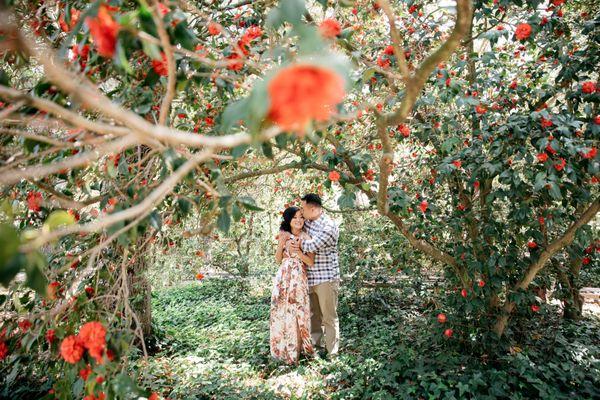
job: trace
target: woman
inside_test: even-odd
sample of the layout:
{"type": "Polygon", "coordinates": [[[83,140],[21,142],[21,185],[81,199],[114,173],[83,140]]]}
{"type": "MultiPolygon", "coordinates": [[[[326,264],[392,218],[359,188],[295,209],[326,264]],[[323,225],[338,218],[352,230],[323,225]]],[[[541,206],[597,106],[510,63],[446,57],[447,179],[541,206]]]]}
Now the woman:
{"type": "Polygon", "coordinates": [[[300,251],[293,252],[290,247],[291,243],[299,238],[310,239],[308,235],[302,231],[304,220],[301,209],[295,207],[289,207],[284,211],[281,230],[291,232],[291,237],[288,241],[280,234],[275,257],[280,266],[275,278],[271,301],[270,328],[270,347],[272,356],[289,364],[297,364],[300,353],[310,354],[314,352],[311,341],[310,330],[310,310],[307,278],[305,268],[314,265],[314,254],[305,254],[300,251]]]}

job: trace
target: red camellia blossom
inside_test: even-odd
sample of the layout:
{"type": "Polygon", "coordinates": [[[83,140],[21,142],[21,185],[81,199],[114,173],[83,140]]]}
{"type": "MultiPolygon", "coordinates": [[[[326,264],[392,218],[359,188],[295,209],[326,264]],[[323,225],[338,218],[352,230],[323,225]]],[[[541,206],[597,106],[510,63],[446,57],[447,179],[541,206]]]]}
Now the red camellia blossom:
{"type": "Polygon", "coordinates": [[[543,117],[541,117],[540,124],[541,122],[541,126],[545,128],[550,127],[554,124],[553,123],[550,119],[547,119],[543,117]]]}
{"type": "Polygon", "coordinates": [[[25,333],[27,332],[32,325],[32,324],[29,320],[25,319],[23,320],[18,322],[18,325],[22,332],[25,333]]]}
{"type": "Polygon", "coordinates": [[[485,282],[483,280],[479,280],[478,282],[478,286],[480,287],[484,287],[485,286],[485,282]]]}
{"type": "Polygon", "coordinates": [[[522,23],[518,25],[517,26],[515,33],[515,37],[516,36],[518,40],[526,40],[531,34],[532,30],[531,26],[527,23],[522,23]]]}
{"type": "Polygon", "coordinates": [[[60,353],[64,360],[70,363],[75,364],[80,360],[83,355],[85,349],[80,341],[77,336],[73,335],[69,335],[62,342],[60,346],[60,353]]]}
{"type": "Polygon", "coordinates": [[[487,110],[486,108],[480,105],[478,105],[475,107],[475,111],[478,113],[476,114],[485,114],[487,110]]]}
{"type": "Polygon", "coordinates": [[[539,306],[534,304],[535,305],[531,305],[531,309],[533,312],[537,312],[541,309],[540,308],[539,306]]]}
{"type": "Polygon", "coordinates": [[[538,160],[538,161],[544,163],[542,162],[546,162],[548,158],[548,155],[545,153],[540,153],[536,156],[538,160]]]}
{"type": "Polygon", "coordinates": [[[449,328],[444,331],[444,336],[446,336],[448,338],[452,337],[453,334],[453,330],[449,328]]]}
{"type": "Polygon", "coordinates": [[[0,361],[4,360],[8,355],[9,354],[9,350],[8,347],[4,341],[0,341],[0,361]]]}
{"type": "Polygon", "coordinates": [[[534,241],[529,241],[528,244],[527,244],[530,249],[534,249],[538,247],[537,243],[534,241]]]}
{"type": "Polygon", "coordinates": [[[554,168],[558,171],[562,171],[566,165],[566,162],[564,158],[560,158],[559,161],[560,159],[559,163],[555,164],[554,163],[554,168]]]}
{"type": "Polygon", "coordinates": [[[461,291],[461,296],[464,298],[466,298],[468,294],[467,290],[464,287],[461,291]]]}
{"type": "Polygon", "coordinates": [[[170,9],[165,5],[159,2],[158,4],[158,8],[161,15],[163,16],[167,15],[170,11],[170,9]]]}
{"type": "Polygon", "coordinates": [[[389,68],[391,64],[391,62],[390,60],[386,58],[378,57],[377,62],[378,66],[385,69],[385,68],[389,68]]]}
{"type": "Polygon", "coordinates": [[[336,171],[333,171],[329,172],[329,178],[331,181],[335,181],[335,182],[339,181],[340,177],[340,173],[336,171]]]}
{"type": "Polygon", "coordinates": [[[596,88],[595,82],[587,81],[582,84],[582,92],[587,94],[591,94],[595,92],[596,88]]]}
{"type": "Polygon", "coordinates": [[[27,197],[27,201],[29,210],[36,212],[40,211],[41,203],[42,205],[43,198],[41,193],[36,191],[29,191],[27,197]]]}
{"type": "Polygon", "coordinates": [[[545,149],[547,152],[553,155],[556,154],[556,150],[552,147],[550,143],[548,143],[545,149]]]}
{"type": "Polygon", "coordinates": [[[582,157],[586,159],[593,159],[596,157],[597,153],[597,148],[593,147],[590,150],[584,153],[582,153],[582,157]]]}
{"type": "Polygon", "coordinates": [[[226,59],[228,62],[227,69],[235,71],[239,71],[243,68],[244,64],[240,55],[236,53],[232,53],[232,54],[226,57],[226,59]]]}
{"type": "Polygon", "coordinates": [[[149,400],[159,400],[159,397],[157,393],[155,392],[153,392],[148,399],[149,400]]]}
{"type": "Polygon", "coordinates": [[[589,257],[584,257],[582,260],[582,264],[584,265],[588,265],[591,261],[591,258],[589,257]]]}
{"type": "Polygon", "coordinates": [[[76,9],[71,9],[70,24],[67,24],[65,20],[65,15],[61,13],[61,14],[59,18],[59,24],[63,32],[69,32],[70,30],[74,28],[78,21],[81,13],[82,12],[76,9]]]}
{"type": "Polygon", "coordinates": [[[151,64],[153,69],[158,75],[163,76],[168,76],[168,64],[167,62],[165,52],[161,53],[161,60],[152,60],[151,64]]]}
{"type": "Polygon", "coordinates": [[[305,64],[297,64],[282,69],[268,84],[268,91],[270,98],[270,108],[268,114],[268,118],[285,130],[294,131],[303,137],[306,126],[311,120],[324,121],[328,120],[333,113],[336,105],[342,101],[345,95],[344,82],[343,78],[334,71],[320,66],[305,64]]]}
{"type": "Polygon", "coordinates": [[[398,130],[403,136],[405,138],[409,137],[410,133],[410,129],[408,125],[404,124],[401,124],[398,126],[398,130]]]}
{"type": "Polygon", "coordinates": [[[93,357],[100,365],[102,362],[102,358],[106,345],[106,330],[101,322],[93,321],[85,324],[81,328],[78,337],[84,347],[88,350],[91,357],[93,357]]]}
{"type": "Polygon", "coordinates": [[[600,115],[598,115],[594,117],[594,122],[596,125],[600,125],[600,115]]]}
{"type": "Polygon", "coordinates": [[[105,57],[111,58],[114,54],[116,47],[117,36],[120,29],[120,26],[112,17],[107,6],[101,5],[95,18],[87,17],[86,22],[88,26],[96,48],[99,54],[105,57]]]}
{"type": "Polygon", "coordinates": [[[50,344],[56,339],[55,332],[55,330],[54,329],[50,329],[46,332],[45,337],[46,341],[50,344]]]}
{"type": "Polygon", "coordinates": [[[214,22],[210,22],[208,25],[208,31],[211,36],[213,36],[217,35],[221,32],[222,28],[220,24],[214,22]]]}
{"type": "Polygon", "coordinates": [[[87,368],[79,370],[79,376],[85,381],[87,380],[89,376],[92,372],[91,366],[88,363],[86,367],[87,368]]]}
{"type": "Polygon", "coordinates": [[[197,273],[196,275],[196,279],[200,280],[204,279],[205,275],[201,273],[197,273]]]}
{"type": "Polygon", "coordinates": [[[437,315],[437,320],[438,322],[443,324],[444,323],[447,321],[447,318],[445,314],[443,313],[441,313],[437,315]]]}
{"type": "Polygon", "coordinates": [[[322,36],[326,38],[333,38],[339,35],[342,31],[340,23],[334,19],[329,18],[324,20],[323,20],[319,26],[319,30],[322,36]]]}
{"type": "Polygon", "coordinates": [[[452,163],[457,169],[460,168],[461,168],[462,164],[461,160],[456,160],[452,161],[452,163]]]}
{"type": "Polygon", "coordinates": [[[383,52],[386,55],[394,55],[394,49],[392,45],[387,45],[383,52]]]}
{"type": "Polygon", "coordinates": [[[425,213],[428,207],[428,202],[425,200],[423,200],[420,204],[419,206],[422,212],[425,213]]]}

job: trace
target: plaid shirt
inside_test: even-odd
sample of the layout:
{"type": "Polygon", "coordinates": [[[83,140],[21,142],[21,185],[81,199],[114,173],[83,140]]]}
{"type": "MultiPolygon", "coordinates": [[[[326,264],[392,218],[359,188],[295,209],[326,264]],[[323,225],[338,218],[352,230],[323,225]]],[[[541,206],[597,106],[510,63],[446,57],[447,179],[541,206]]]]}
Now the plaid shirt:
{"type": "Polygon", "coordinates": [[[325,282],[340,279],[337,243],[338,244],[339,231],[338,227],[333,220],[323,213],[316,221],[305,220],[304,229],[312,239],[302,241],[302,251],[309,253],[315,253],[315,264],[307,269],[308,285],[313,286],[325,282]]]}

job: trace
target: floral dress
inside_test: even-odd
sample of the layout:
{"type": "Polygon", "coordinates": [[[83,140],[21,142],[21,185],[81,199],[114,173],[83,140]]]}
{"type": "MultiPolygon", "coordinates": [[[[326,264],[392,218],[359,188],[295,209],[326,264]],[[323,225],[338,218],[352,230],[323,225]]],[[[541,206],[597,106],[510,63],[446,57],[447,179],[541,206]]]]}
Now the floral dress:
{"type": "Polygon", "coordinates": [[[307,278],[303,263],[298,257],[290,254],[289,248],[290,240],[285,246],[281,265],[275,277],[271,299],[270,328],[270,350],[272,356],[289,364],[297,363],[300,353],[312,354],[314,350],[311,342],[310,327],[310,310],[307,278]]]}

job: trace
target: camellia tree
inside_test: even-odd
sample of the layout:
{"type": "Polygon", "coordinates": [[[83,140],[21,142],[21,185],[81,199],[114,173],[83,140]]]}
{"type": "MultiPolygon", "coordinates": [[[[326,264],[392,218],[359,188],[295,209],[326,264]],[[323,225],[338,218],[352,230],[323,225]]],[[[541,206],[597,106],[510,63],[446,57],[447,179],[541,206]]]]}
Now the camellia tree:
{"type": "Polygon", "coordinates": [[[449,283],[448,309],[436,316],[444,336],[483,343],[506,335],[511,314],[541,311],[531,287],[542,288],[546,269],[565,285],[565,300],[576,317],[578,306],[576,277],[580,269],[597,265],[599,247],[590,224],[598,212],[599,159],[596,151],[599,131],[598,30],[592,3],[493,0],[489,2],[367,1],[225,1],[221,2],[165,1],[45,1],[5,1],[0,12],[2,166],[0,170],[2,193],[0,280],[8,291],[1,295],[0,366],[12,380],[24,367],[44,381],[54,397],[87,396],[92,399],[133,394],[157,397],[137,387],[126,371],[126,359],[137,346],[146,354],[145,339],[151,332],[148,284],[143,276],[148,248],[178,246],[165,232],[194,211],[203,216],[196,230],[183,232],[185,237],[229,230],[232,223],[261,208],[239,188],[244,181],[263,175],[312,169],[321,175],[324,187],[341,189],[338,206],[353,209],[361,197],[377,207],[382,222],[391,223],[413,247],[444,268],[449,283]],[[24,366],[23,360],[47,362],[47,371],[24,366]]]}

